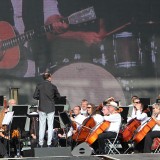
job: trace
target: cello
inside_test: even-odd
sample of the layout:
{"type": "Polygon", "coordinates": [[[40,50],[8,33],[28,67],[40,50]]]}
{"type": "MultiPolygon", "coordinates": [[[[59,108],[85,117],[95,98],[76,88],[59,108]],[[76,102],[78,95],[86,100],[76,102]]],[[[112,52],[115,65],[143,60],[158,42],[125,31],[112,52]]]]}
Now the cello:
{"type": "MultiPolygon", "coordinates": [[[[127,142],[131,140],[133,137],[137,129],[141,124],[141,121],[135,118],[133,119],[131,119],[127,124],[125,128],[121,133],[123,141],[123,142],[127,142]]],[[[146,113],[150,111],[151,110],[147,109],[142,112],[145,113],[146,113]]]]}
{"type": "Polygon", "coordinates": [[[75,140],[77,142],[84,142],[86,139],[90,134],[92,130],[92,127],[93,129],[96,125],[96,123],[93,117],[92,117],[96,112],[96,111],[100,110],[103,106],[102,102],[98,107],[94,108],[96,107],[92,104],[88,104],[92,106],[90,107],[95,110],[92,110],[92,112],[89,116],[89,117],[84,120],[82,124],[82,126],[79,131],[78,129],[77,132],[72,136],[73,140],[75,140]]]}
{"type": "MultiPolygon", "coordinates": [[[[110,124],[110,123],[111,122],[107,121],[104,120],[97,129],[90,134],[85,141],[86,142],[90,145],[94,143],[97,139],[99,134],[103,133],[105,130],[109,128],[110,124]]],[[[122,107],[121,109],[120,107],[117,112],[119,113],[123,111],[122,107]]]]}
{"type": "Polygon", "coordinates": [[[136,130],[141,124],[140,120],[138,120],[135,118],[131,120],[130,120],[123,131],[121,132],[122,136],[123,142],[128,142],[130,139],[131,141],[131,139],[133,136],[136,130]]]}
{"type": "Polygon", "coordinates": [[[96,130],[89,135],[85,141],[86,142],[90,145],[94,143],[98,137],[99,134],[103,133],[103,131],[104,131],[109,127],[110,123],[109,121],[104,121],[96,130]]]}
{"type": "Polygon", "coordinates": [[[89,135],[91,130],[96,124],[96,123],[93,118],[94,117],[89,117],[87,118],[83,121],[82,126],[80,130],[76,130],[78,131],[76,133],[72,135],[72,139],[76,141],[77,142],[84,142],[85,141],[87,136],[89,135]]]}
{"type": "Polygon", "coordinates": [[[156,121],[152,118],[150,118],[148,123],[134,136],[133,141],[136,141],[134,142],[139,143],[146,135],[156,124],[156,121]]]}

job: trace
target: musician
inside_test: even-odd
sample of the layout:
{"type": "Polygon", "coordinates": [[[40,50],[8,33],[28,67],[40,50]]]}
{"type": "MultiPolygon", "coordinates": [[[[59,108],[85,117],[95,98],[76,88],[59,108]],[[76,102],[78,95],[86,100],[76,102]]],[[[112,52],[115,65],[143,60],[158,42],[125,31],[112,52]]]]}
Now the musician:
{"type": "Polygon", "coordinates": [[[141,103],[139,98],[134,98],[133,100],[133,104],[134,106],[132,112],[130,119],[129,117],[127,121],[129,122],[130,120],[135,118],[141,121],[142,125],[148,118],[146,117],[148,117],[146,113],[144,112],[143,111],[143,104],[141,103]]]}
{"type": "MultiPolygon", "coordinates": [[[[69,130],[67,134],[67,138],[68,138],[70,139],[72,135],[76,133],[82,126],[82,124],[86,117],[83,115],[81,115],[81,107],[79,106],[74,106],[73,111],[74,115],[74,119],[73,117],[70,117],[71,121],[72,121],[72,125],[69,130]]],[[[76,143],[73,139],[72,142],[71,146],[73,150],[74,146],[75,148],[76,143]]],[[[60,134],[58,134],[59,138],[64,138],[64,136],[66,137],[64,133],[64,135],[60,134]]]]}
{"type": "MultiPolygon", "coordinates": [[[[94,128],[93,128],[91,133],[95,131],[103,121],[104,119],[102,115],[100,114],[100,110],[97,110],[97,108],[94,104],[90,103],[88,103],[87,108],[87,112],[88,116],[92,116],[95,122],[95,124],[94,128]]],[[[94,153],[97,153],[98,151],[98,141],[97,140],[90,146],[94,149],[94,153]]]]}
{"type": "Polygon", "coordinates": [[[110,123],[110,125],[108,129],[103,132],[104,133],[99,134],[98,138],[98,142],[99,152],[101,154],[105,154],[105,139],[114,138],[116,137],[117,133],[119,133],[119,131],[121,124],[121,117],[120,113],[118,113],[119,108],[118,107],[117,103],[113,101],[109,102],[111,103],[105,104],[108,106],[104,106],[102,110],[102,111],[104,115],[104,120],[109,121],[110,123]],[[108,112],[109,110],[109,114],[108,116],[108,112]]]}
{"type": "Polygon", "coordinates": [[[31,148],[35,148],[37,146],[39,137],[39,121],[38,117],[32,117],[31,128],[30,128],[31,142],[31,148]]]}
{"type": "MultiPolygon", "coordinates": [[[[139,132],[143,127],[148,119],[149,119],[147,115],[143,110],[143,104],[141,103],[139,98],[135,98],[133,101],[134,106],[131,117],[132,119],[137,118],[135,119],[140,120],[141,124],[137,129],[136,132],[139,132]]],[[[144,138],[142,141],[137,144],[135,143],[134,149],[134,153],[138,153],[141,152],[139,153],[143,152],[144,144],[144,138]]]]}
{"type": "Polygon", "coordinates": [[[12,106],[16,105],[17,103],[15,99],[9,99],[8,101],[8,105],[9,111],[12,111],[12,106]]]}
{"type": "Polygon", "coordinates": [[[127,117],[131,117],[133,111],[134,105],[134,100],[138,98],[139,100],[138,96],[134,95],[131,97],[131,104],[129,105],[129,109],[127,117]]]}
{"type": "Polygon", "coordinates": [[[2,123],[6,112],[8,112],[7,103],[6,99],[4,97],[3,108],[0,112],[0,155],[5,158],[8,158],[7,149],[6,150],[7,146],[7,142],[6,139],[8,139],[8,136],[7,136],[3,133],[4,129],[2,123]]]}
{"type": "Polygon", "coordinates": [[[85,99],[84,98],[81,102],[81,113],[82,115],[87,116],[87,107],[88,101],[85,99]]]}
{"type": "MultiPolygon", "coordinates": [[[[98,18],[94,21],[85,23],[85,24],[70,25],[66,31],[62,34],[50,34],[48,37],[51,43],[51,58],[53,66],[61,64],[71,63],[75,61],[88,61],[90,58],[93,63],[93,58],[95,58],[95,54],[101,50],[97,47],[92,48],[94,44],[97,44],[102,41],[102,36],[106,33],[104,25],[104,21],[98,18]],[[61,46],[63,46],[63,49],[61,49],[61,46]],[[52,39],[54,40],[52,43],[52,39]]],[[[84,2],[80,0],[75,1],[73,0],[66,1],[62,0],[57,0],[57,4],[59,12],[61,16],[57,16],[50,14],[46,22],[46,24],[52,24],[56,20],[59,24],[60,22],[62,17],[67,17],[71,15],[71,14],[86,8],[90,6],[94,6],[95,7],[97,6],[95,1],[87,0],[84,2]]],[[[97,59],[94,61],[98,61],[97,59]]],[[[99,9],[96,10],[99,11],[99,9]]]]}
{"type": "Polygon", "coordinates": [[[96,109],[96,106],[94,104],[90,103],[88,103],[87,108],[87,113],[89,117],[91,115],[96,123],[95,127],[96,129],[99,125],[100,124],[103,122],[103,116],[100,115],[100,111],[96,109]]]}
{"type": "Polygon", "coordinates": [[[151,148],[153,141],[153,139],[159,137],[160,139],[160,103],[155,103],[155,105],[154,103],[152,107],[153,111],[152,118],[155,120],[156,124],[149,133],[145,136],[144,149],[144,153],[151,153],[151,148]]]}

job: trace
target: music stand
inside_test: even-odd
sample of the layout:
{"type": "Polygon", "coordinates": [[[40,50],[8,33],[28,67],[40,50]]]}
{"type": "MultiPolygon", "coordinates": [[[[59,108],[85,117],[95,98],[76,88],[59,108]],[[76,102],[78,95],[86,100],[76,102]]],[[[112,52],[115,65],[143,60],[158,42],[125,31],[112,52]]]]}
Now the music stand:
{"type": "Polygon", "coordinates": [[[12,124],[11,129],[15,129],[19,128],[21,131],[25,129],[25,126],[27,117],[26,115],[28,111],[28,105],[16,105],[12,106],[12,111],[14,111],[14,114],[12,124]]]}
{"type": "Polygon", "coordinates": [[[0,96],[0,106],[3,106],[4,96],[0,96]]]}
{"type": "Polygon", "coordinates": [[[123,111],[119,114],[121,114],[122,120],[123,123],[127,123],[127,119],[129,108],[128,106],[121,106],[119,107],[123,109],[123,111]]]}
{"type": "MultiPolygon", "coordinates": [[[[140,100],[143,105],[143,110],[150,109],[149,105],[150,107],[150,98],[140,98],[140,100]]],[[[151,117],[152,113],[151,109],[149,112],[147,112],[148,117],[151,117]]]]}
{"type": "Polygon", "coordinates": [[[64,105],[55,105],[55,116],[56,116],[60,115],[58,114],[64,111],[64,105]]]}
{"type": "Polygon", "coordinates": [[[66,134],[65,132],[66,136],[66,145],[67,147],[67,143],[68,139],[67,134],[69,130],[68,128],[71,127],[72,122],[69,116],[66,112],[60,112],[59,114],[62,121],[65,126],[66,130],[66,134]]]}

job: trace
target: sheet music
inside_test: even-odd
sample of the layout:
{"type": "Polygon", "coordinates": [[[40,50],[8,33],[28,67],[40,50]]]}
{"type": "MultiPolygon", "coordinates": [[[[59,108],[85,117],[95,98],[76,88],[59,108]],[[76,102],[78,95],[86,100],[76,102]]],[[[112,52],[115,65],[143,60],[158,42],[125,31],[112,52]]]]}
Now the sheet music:
{"type": "Polygon", "coordinates": [[[9,124],[12,120],[14,112],[7,112],[4,117],[3,122],[2,120],[2,125],[9,125],[9,124]]]}

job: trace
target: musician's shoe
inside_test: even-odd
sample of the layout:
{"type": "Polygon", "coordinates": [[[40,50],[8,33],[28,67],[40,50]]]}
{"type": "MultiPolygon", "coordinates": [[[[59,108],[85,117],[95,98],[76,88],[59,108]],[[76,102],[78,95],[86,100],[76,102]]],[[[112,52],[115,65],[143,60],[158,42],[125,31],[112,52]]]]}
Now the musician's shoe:
{"type": "Polygon", "coordinates": [[[43,148],[43,145],[39,145],[38,143],[38,148],[43,148]]]}
{"type": "Polygon", "coordinates": [[[47,145],[48,148],[53,147],[53,145],[47,145]]]}

